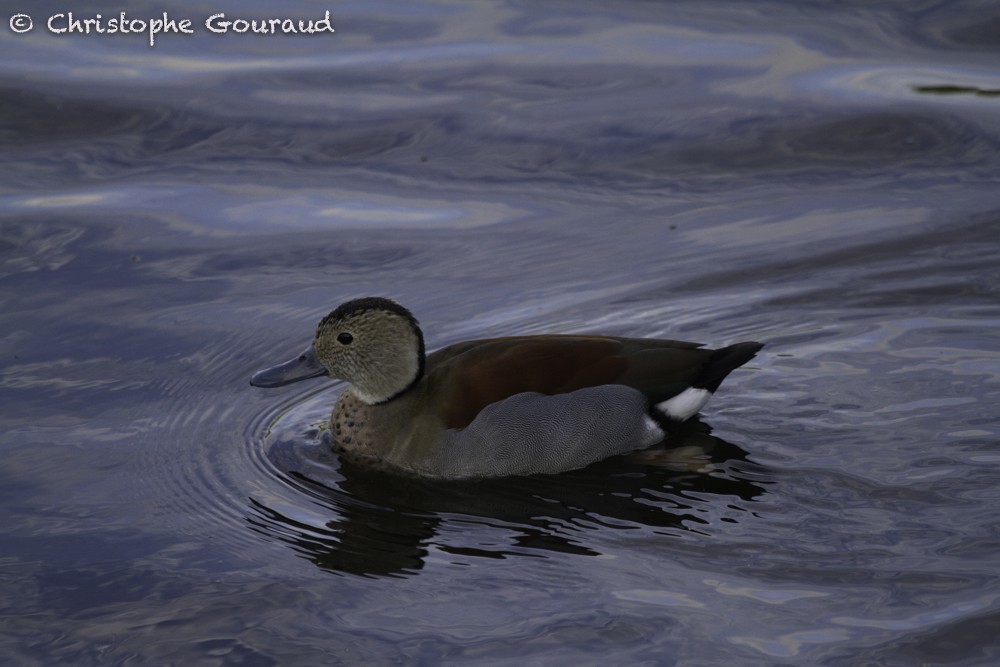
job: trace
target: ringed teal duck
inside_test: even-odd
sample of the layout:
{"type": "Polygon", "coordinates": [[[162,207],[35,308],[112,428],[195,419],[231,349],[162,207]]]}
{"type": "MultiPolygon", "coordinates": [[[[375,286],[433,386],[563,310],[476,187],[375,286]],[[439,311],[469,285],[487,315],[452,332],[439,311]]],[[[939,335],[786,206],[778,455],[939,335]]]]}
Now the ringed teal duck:
{"type": "Polygon", "coordinates": [[[518,336],[458,342],[426,356],[422,331],[411,312],[387,298],[368,297],[345,302],[321,320],[311,345],[298,357],[253,375],[252,386],[276,387],[318,376],[329,376],[350,382],[333,407],[330,425],[335,449],[355,463],[423,476],[455,479],[559,472],[582,467],[611,456],[649,447],[664,439],[663,423],[688,419],[701,409],[728,374],[754,357],[764,345],[746,341],[712,351],[692,342],[585,335],[518,336]]]}

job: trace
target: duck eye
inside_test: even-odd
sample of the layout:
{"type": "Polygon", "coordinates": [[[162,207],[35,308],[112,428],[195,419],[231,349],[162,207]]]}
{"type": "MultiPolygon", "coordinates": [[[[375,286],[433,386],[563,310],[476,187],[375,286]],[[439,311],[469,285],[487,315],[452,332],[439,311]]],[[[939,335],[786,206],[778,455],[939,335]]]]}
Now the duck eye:
{"type": "Polygon", "coordinates": [[[349,345],[353,340],[352,334],[345,332],[343,332],[337,335],[337,341],[343,345],[349,345]]]}

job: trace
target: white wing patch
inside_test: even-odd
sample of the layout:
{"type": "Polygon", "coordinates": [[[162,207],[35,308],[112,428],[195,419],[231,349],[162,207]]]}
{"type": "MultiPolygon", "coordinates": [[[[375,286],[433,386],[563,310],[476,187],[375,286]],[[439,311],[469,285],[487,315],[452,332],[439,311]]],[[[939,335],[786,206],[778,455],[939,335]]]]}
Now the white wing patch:
{"type": "Polygon", "coordinates": [[[689,388],[679,394],[667,400],[657,404],[657,408],[673,419],[683,421],[698,413],[711,397],[712,393],[705,389],[689,388]]]}

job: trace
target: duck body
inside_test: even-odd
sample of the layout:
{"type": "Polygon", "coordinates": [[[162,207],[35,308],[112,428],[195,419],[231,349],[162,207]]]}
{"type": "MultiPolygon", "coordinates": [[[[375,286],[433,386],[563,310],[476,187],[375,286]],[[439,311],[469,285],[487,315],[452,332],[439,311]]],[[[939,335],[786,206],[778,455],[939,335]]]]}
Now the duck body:
{"type": "Polygon", "coordinates": [[[715,350],[682,341],[582,335],[542,335],[475,340],[458,343],[424,356],[422,332],[410,312],[388,299],[372,297],[345,303],[321,321],[313,345],[297,358],[254,375],[251,385],[270,387],[326,374],[351,382],[334,406],[329,427],[335,449],[357,464],[423,476],[452,479],[554,473],[582,467],[607,457],[649,447],[664,439],[663,423],[684,420],[697,413],[727,375],[753,357],[763,345],[750,341],[715,350]]]}

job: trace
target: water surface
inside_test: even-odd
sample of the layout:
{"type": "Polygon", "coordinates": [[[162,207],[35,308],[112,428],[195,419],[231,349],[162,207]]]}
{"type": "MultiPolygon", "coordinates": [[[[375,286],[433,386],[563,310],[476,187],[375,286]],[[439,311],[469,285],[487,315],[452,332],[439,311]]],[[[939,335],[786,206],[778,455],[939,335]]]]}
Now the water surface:
{"type": "MultiPolygon", "coordinates": [[[[140,37],[52,35],[38,22],[68,7],[34,2],[35,31],[0,38],[0,320],[0,518],[0,654],[5,664],[326,664],[989,665],[1000,659],[998,400],[1000,396],[1000,126],[999,9],[986,2],[628,3],[394,2],[331,5],[334,36],[165,35],[151,49],[140,37]],[[353,469],[319,444],[319,430],[343,384],[319,381],[268,392],[248,387],[250,373],[301,350],[319,318],[346,298],[389,295],[416,312],[431,349],[470,337],[573,331],[680,338],[720,345],[753,338],[768,343],[760,357],[732,375],[701,417],[675,432],[669,448],[614,459],[563,475],[450,484],[406,480],[353,469]]],[[[272,4],[222,2],[210,11],[181,3],[129,5],[135,16],[272,15],[272,4]]],[[[299,18],[319,17],[311,3],[291,3],[280,11],[299,18]]]]}

